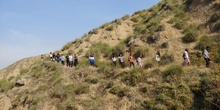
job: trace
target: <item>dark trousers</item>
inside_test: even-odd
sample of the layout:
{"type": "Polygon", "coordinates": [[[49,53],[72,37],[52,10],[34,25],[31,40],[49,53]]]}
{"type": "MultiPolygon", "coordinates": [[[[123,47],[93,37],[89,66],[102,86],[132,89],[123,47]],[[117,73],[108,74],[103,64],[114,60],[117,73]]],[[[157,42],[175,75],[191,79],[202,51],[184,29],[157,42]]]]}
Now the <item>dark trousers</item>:
{"type": "Polygon", "coordinates": [[[113,64],[115,68],[116,66],[116,61],[113,61],[113,64]]]}
{"type": "Polygon", "coordinates": [[[210,61],[210,59],[208,58],[204,58],[206,62],[206,67],[209,67],[210,61]]]}
{"type": "Polygon", "coordinates": [[[124,68],[124,62],[120,62],[121,67],[124,68]]]}
{"type": "Polygon", "coordinates": [[[130,67],[133,66],[134,68],[134,62],[130,62],[130,67]]]}

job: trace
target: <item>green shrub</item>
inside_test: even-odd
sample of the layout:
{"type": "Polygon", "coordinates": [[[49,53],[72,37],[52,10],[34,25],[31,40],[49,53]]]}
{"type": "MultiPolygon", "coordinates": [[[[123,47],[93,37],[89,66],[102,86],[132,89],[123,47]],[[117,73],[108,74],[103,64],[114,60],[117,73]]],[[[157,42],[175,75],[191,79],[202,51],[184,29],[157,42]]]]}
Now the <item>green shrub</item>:
{"type": "Polygon", "coordinates": [[[94,29],[90,31],[89,32],[88,34],[98,34],[98,29],[94,29]]]}
{"type": "Polygon", "coordinates": [[[120,86],[116,86],[112,88],[111,88],[109,92],[120,97],[122,97],[126,96],[128,92],[128,88],[124,87],[125,88],[118,87],[120,86]]]}
{"type": "Polygon", "coordinates": [[[143,47],[138,47],[137,50],[136,48],[133,56],[136,58],[138,58],[141,54],[143,58],[147,56],[149,50],[147,49],[149,48],[143,47]]]}
{"type": "Polygon", "coordinates": [[[165,54],[161,56],[161,61],[158,63],[161,65],[166,65],[172,63],[174,60],[174,56],[171,54],[165,54]]]}
{"type": "Polygon", "coordinates": [[[147,63],[144,65],[144,69],[154,68],[153,67],[155,66],[151,63],[147,63]]]}
{"type": "Polygon", "coordinates": [[[111,25],[107,27],[106,30],[108,31],[112,31],[113,29],[113,25],[111,25]]]}
{"type": "Polygon", "coordinates": [[[186,24],[185,22],[181,21],[177,21],[174,26],[175,28],[180,30],[185,28],[186,24]]]}
{"type": "Polygon", "coordinates": [[[104,56],[102,57],[108,57],[111,53],[111,47],[108,45],[110,44],[99,42],[97,43],[92,44],[92,47],[91,45],[89,52],[88,50],[87,55],[93,54],[94,56],[98,58],[99,57],[102,55],[104,56]]]}
{"type": "Polygon", "coordinates": [[[220,18],[216,23],[213,29],[215,30],[213,31],[219,31],[220,29],[220,18]]]}
{"type": "Polygon", "coordinates": [[[199,35],[195,32],[188,32],[190,33],[186,33],[184,37],[183,36],[182,40],[184,43],[189,43],[197,41],[197,36],[199,35]]]}
{"type": "Polygon", "coordinates": [[[197,45],[196,44],[195,49],[202,50],[205,48],[207,47],[205,46],[210,46],[212,42],[211,43],[211,39],[210,36],[202,36],[199,41],[197,45]]]}
{"type": "Polygon", "coordinates": [[[139,22],[139,18],[137,17],[132,17],[131,20],[132,21],[136,23],[139,22]]]}
{"type": "Polygon", "coordinates": [[[157,30],[155,31],[164,31],[165,29],[165,25],[161,24],[163,25],[159,25],[157,30]]]}
{"type": "Polygon", "coordinates": [[[114,22],[118,25],[122,25],[122,23],[120,19],[116,19],[114,22]]]}
{"type": "Polygon", "coordinates": [[[89,85],[87,84],[77,84],[79,85],[75,86],[75,90],[74,91],[77,95],[82,94],[88,93],[89,91],[89,85]]]}
{"type": "Polygon", "coordinates": [[[212,40],[215,42],[220,43],[220,34],[216,35],[211,36],[212,40]]]}
{"type": "Polygon", "coordinates": [[[124,20],[127,20],[130,16],[127,14],[121,18],[124,20]]]}
{"type": "Polygon", "coordinates": [[[1,92],[6,92],[14,87],[15,83],[13,83],[5,79],[1,79],[3,80],[0,80],[0,84],[1,92]]]}
{"type": "Polygon", "coordinates": [[[174,65],[173,65],[169,67],[163,72],[163,75],[164,77],[176,75],[179,76],[183,73],[183,71],[182,67],[174,65]]]}
{"type": "Polygon", "coordinates": [[[97,84],[99,80],[97,79],[99,78],[91,78],[89,77],[85,79],[85,81],[93,84],[97,84]]]}
{"type": "Polygon", "coordinates": [[[20,70],[20,74],[24,75],[25,74],[30,70],[26,69],[24,69],[24,68],[20,70]]]}

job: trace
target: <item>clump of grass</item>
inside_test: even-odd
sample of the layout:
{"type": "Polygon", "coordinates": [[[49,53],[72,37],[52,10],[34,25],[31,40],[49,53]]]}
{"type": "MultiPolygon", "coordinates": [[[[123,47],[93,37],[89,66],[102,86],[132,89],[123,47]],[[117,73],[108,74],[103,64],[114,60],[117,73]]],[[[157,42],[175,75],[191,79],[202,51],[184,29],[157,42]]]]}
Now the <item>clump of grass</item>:
{"type": "Polygon", "coordinates": [[[147,56],[149,50],[147,49],[149,48],[143,47],[137,47],[139,48],[135,49],[134,56],[136,58],[138,58],[141,54],[143,58],[147,56]]]}
{"type": "Polygon", "coordinates": [[[198,34],[196,33],[198,32],[189,32],[187,33],[186,33],[184,37],[182,39],[183,42],[186,43],[191,43],[197,41],[198,34]]]}
{"type": "Polygon", "coordinates": [[[185,22],[181,21],[183,20],[178,20],[174,25],[175,28],[181,30],[185,28],[186,26],[185,22]]]}
{"type": "Polygon", "coordinates": [[[118,86],[114,86],[116,87],[112,87],[109,92],[120,97],[123,97],[127,95],[129,90],[128,88],[124,87],[122,88],[118,86]]]}
{"type": "Polygon", "coordinates": [[[81,83],[83,84],[80,84],[76,86],[75,87],[74,91],[76,95],[88,93],[89,91],[89,85],[87,84],[81,83]]]}
{"type": "Polygon", "coordinates": [[[128,18],[131,17],[127,14],[121,18],[124,20],[130,19],[128,18]]]}
{"type": "Polygon", "coordinates": [[[113,25],[108,26],[106,29],[108,31],[112,31],[114,29],[113,25]]]}
{"type": "Polygon", "coordinates": [[[114,22],[118,25],[122,25],[122,23],[120,19],[116,19],[114,22]]]}
{"type": "Polygon", "coordinates": [[[30,70],[24,68],[20,70],[20,74],[24,75],[25,74],[30,70]]]}
{"type": "Polygon", "coordinates": [[[85,80],[85,81],[90,83],[93,84],[97,84],[99,80],[100,79],[96,78],[87,77],[85,80]]]}
{"type": "Polygon", "coordinates": [[[74,42],[68,42],[66,45],[65,44],[61,50],[62,51],[64,51],[70,48],[73,43],[74,42]]]}
{"type": "Polygon", "coordinates": [[[212,40],[217,43],[220,43],[220,34],[216,35],[211,36],[212,40]]]}
{"type": "Polygon", "coordinates": [[[195,49],[202,50],[205,48],[207,47],[205,46],[210,46],[212,42],[211,41],[210,36],[202,36],[199,41],[197,45],[196,44],[195,49]]]}
{"type": "Polygon", "coordinates": [[[213,13],[215,14],[211,14],[213,15],[211,16],[209,21],[213,23],[220,19],[220,13],[213,13]]]}
{"type": "Polygon", "coordinates": [[[132,17],[131,20],[132,21],[136,23],[140,21],[139,17],[132,17]]]}
{"type": "Polygon", "coordinates": [[[161,24],[163,25],[159,25],[157,30],[155,31],[164,31],[165,29],[165,25],[161,24]]]}
{"type": "Polygon", "coordinates": [[[216,23],[213,29],[215,30],[213,31],[219,31],[220,29],[220,18],[216,23]]]}
{"type": "Polygon", "coordinates": [[[90,31],[89,32],[88,34],[91,34],[89,35],[94,34],[98,34],[98,29],[97,28],[90,31]]]}
{"type": "Polygon", "coordinates": [[[147,63],[144,65],[144,69],[154,68],[153,67],[155,66],[151,63],[147,63]]]}
{"type": "Polygon", "coordinates": [[[108,57],[111,53],[111,48],[108,44],[100,42],[92,44],[92,47],[91,45],[89,52],[88,50],[87,55],[94,54],[94,56],[98,58],[99,57],[102,55],[104,56],[102,57],[108,57]]]}
{"type": "Polygon", "coordinates": [[[175,66],[173,65],[169,67],[163,72],[163,76],[166,77],[175,75],[179,76],[180,75],[184,72],[183,71],[182,67],[178,66],[175,66]]]}
{"type": "Polygon", "coordinates": [[[1,92],[6,92],[14,87],[15,83],[13,82],[11,82],[5,79],[1,79],[3,80],[0,80],[0,86],[1,90],[0,88],[1,92]]]}
{"type": "Polygon", "coordinates": [[[165,54],[161,56],[161,61],[158,63],[161,65],[166,65],[172,63],[174,60],[174,56],[171,54],[165,54]]]}

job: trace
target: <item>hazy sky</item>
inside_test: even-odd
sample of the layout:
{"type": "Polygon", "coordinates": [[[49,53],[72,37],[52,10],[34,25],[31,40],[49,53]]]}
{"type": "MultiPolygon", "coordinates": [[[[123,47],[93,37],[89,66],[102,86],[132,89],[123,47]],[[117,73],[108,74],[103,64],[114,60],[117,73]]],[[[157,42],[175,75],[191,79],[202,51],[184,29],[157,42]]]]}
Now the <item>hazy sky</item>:
{"type": "Polygon", "coordinates": [[[135,12],[140,10],[147,9],[156,4],[161,0],[0,0],[0,70],[9,65],[23,58],[48,53],[51,51],[59,50],[68,42],[72,41],[86,33],[94,28],[98,27],[107,22],[110,22],[127,14],[131,15],[135,12]]]}

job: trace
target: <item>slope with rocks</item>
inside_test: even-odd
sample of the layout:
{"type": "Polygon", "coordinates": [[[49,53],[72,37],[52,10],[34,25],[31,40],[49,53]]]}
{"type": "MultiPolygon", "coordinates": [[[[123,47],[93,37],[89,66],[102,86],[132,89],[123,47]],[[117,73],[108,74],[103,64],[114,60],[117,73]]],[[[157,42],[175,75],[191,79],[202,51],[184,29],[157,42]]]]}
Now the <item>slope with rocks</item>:
{"type": "Polygon", "coordinates": [[[0,71],[0,87],[1,91],[0,98],[0,108],[6,109],[24,110],[28,109],[51,110],[85,110],[89,109],[102,110],[140,110],[151,109],[155,110],[182,109],[196,109],[219,110],[220,108],[220,27],[220,0],[162,0],[160,3],[147,10],[143,10],[136,12],[131,16],[127,15],[110,23],[107,23],[97,28],[92,30],[80,38],[68,43],[60,50],[56,52],[65,54],[70,53],[79,55],[79,63],[78,67],[69,68],[58,63],[49,61],[47,58],[42,61],[38,56],[24,59],[0,71]],[[111,57],[112,53],[116,54],[123,53],[127,67],[123,69],[118,66],[116,68],[111,65],[111,57]],[[129,53],[133,53],[134,59],[141,54],[143,57],[143,67],[129,68],[127,60],[129,53]],[[207,46],[211,47],[210,53],[211,61],[210,68],[206,68],[201,51],[207,46]],[[188,48],[191,62],[189,66],[182,66],[183,61],[182,54],[185,48],[188,48]],[[96,67],[90,67],[87,58],[89,54],[94,54],[96,59],[96,67]],[[158,49],[161,54],[161,60],[158,64],[155,60],[155,54],[158,49]],[[26,85],[15,85],[17,80],[23,80],[26,85]]]}

